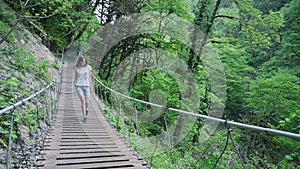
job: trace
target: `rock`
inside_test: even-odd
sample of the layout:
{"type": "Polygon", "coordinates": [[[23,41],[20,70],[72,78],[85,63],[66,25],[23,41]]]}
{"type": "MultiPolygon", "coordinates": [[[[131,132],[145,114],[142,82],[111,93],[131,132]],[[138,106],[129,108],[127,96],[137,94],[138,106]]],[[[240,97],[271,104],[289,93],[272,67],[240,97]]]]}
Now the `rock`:
{"type": "Polygon", "coordinates": [[[7,149],[2,149],[1,147],[0,152],[0,169],[2,169],[2,167],[5,168],[5,160],[7,152],[7,149]]]}
{"type": "Polygon", "coordinates": [[[30,131],[27,126],[22,125],[20,128],[21,135],[21,139],[23,140],[26,145],[28,145],[30,142],[30,134],[29,136],[30,131]]]}

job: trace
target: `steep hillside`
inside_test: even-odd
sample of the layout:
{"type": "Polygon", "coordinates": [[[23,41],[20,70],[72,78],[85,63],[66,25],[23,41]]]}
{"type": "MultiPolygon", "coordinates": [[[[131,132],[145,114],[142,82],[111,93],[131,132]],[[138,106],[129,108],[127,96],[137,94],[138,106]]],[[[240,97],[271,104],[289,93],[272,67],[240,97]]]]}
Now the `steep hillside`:
{"type": "Polygon", "coordinates": [[[37,90],[45,84],[50,82],[56,75],[59,65],[59,60],[41,43],[41,39],[27,30],[21,23],[14,25],[17,21],[13,11],[6,10],[1,7],[0,12],[0,42],[1,40],[0,49],[1,50],[0,57],[0,76],[1,87],[0,89],[1,93],[0,98],[0,108],[6,107],[19,98],[24,97],[32,92],[32,90],[37,90]]]}
{"type": "MultiPolygon", "coordinates": [[[[17,21],[14,11],[5,6],[0,5],[0,10],[0,85],[0,109],[7,107],[29,96],[42,88],[51,82],[57,75],[59,64],[59,59],[50,52],[48,48],[43,45],[40,38],[28,31],[24,25],[17,21]]],[[[8,145],[8,133],[10,125],[10,120],[8,115],[1,115],[0,122],[0,168],[5,168],[5,157],[8,145]]],[[[15,120],[15,126],[19,126],[17,130],[21,132],[22,137],[20,141],[24,143],[23,151],[29,149],[29,145],[26,145],[30,139],[32,130],[33,117],[26,111],[20,111],[20,116],[25,119],[31,121],[25,124],[21,121],[15,120]]],[[[13,145],[12,154],[14,156],[20,156],[21,148],[16,143],[13,145]]],[[[31,106],[24,106],[26,110],[30,110],[31,106]]],[[[13,139],[17,139],[14,136],[13,139]]]]}

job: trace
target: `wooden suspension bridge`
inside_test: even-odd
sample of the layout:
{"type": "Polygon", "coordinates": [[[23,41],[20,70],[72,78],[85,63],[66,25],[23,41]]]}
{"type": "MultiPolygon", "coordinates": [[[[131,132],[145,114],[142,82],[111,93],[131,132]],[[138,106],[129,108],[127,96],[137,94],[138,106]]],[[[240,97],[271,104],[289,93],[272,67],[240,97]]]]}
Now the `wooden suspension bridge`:
{"type": "Polygon", "coordinates": [[[82,114],[80,106],[80,101],[77,95],[72,95],[72,79],[73,67],[77,56],[75,52],[70,51],[66,53],[63,69],[61,94],[58,102],[57,111],[55,115],[53,127],[47,138],[47,143],[44,148],[43,155],[44,153],[43,159],[39,165],[42,168],[52,169],[59,168],[66,168],[70,169],[81,168],[97,168],[101,169],[120,168],[149,168],[146,163],[130,146],[122,136],[118,133],[116,129],[111,126],[107,118],[102,114],[101,103],[97,100],[95,95],[91,94],[89,110],[87,122],[82,122],[82,114]]]}
{"type": "MultiPolygon", "coordinates": [[[[78,54],[72,49],[67,51],[61,65],[61,78],[55,86],[53,82],[38,92],[6,108],[0,110],[0,115],[5,115],[9,116],[10,122],[10,128],[7,152],[5,162],[6,169],[10,169],[12,165],[19,168],[24,165],[28,168],[65,169],[75,169],[79,168],[86,169],[109,169],[116,168],[123,169],[135,168],[139,169],[146,168],[151,168],[126,141],[110,123],[103,113],[106,107],[93,92],[91,95],[87,122],[83,122],[80,101],[78,96],[73,94],[72,87],[73,68],[78,54]],[[14,144],[12,140],[13,130],[19,130],[14,128],[14,111],[22,108],[19,106],[24,104],[30,100],[34,99],[36,111],[35,120],[38,124],[38,96],[44,95],[45,109],[44,121],[50,122],[51,127],[45,139],[45,131],[40,134],[41,139],[37,139],[36,133],[38,126],[44,128],[40,125],[35,124],[34,134],[31,151],[32,154],[29,158],[22,150],[24,159],[13,157],[11,149],[14,144]],[[36,141],[42,140],[44,147],[40,147],[41,151],[37,152],[36,141]],[[47,100],[51,102],[51,106],[48,105],[47,100]]],[[[189,112],[172,108],[167,109],[171,111],[200,118],[208,119],[223,124],[227,127],[230,125],[249,130],[287,137],[300,141],[300,135],[293,133],[250,125],[189,112]]],[[[126,96],[126,98],[143,103],[148,105],[155,106],[165,109],[165,107],[126,96]]],[[[108,89],[116,94],[120,94],[115,91],[108,89]]],[[[19,146],[23,147],[21,142],[18,142],[19,146]]],[[[243,164],[242,158],[239,157],[243,164]]]]}

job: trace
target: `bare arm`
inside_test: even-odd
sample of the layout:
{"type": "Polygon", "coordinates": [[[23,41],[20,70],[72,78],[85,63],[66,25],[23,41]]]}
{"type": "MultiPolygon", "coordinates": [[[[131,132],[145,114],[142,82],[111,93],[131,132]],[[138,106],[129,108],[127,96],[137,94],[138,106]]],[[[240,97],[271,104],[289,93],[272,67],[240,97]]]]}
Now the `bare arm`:
{"type": "Polygon", "coordinates": [[[92,69],[93,68],[89,67],[90,70],[89,73],[90,87],[90,91],[93,95],[94,93],[94,86],[92,76],[92,69]]]}
{"type": "Polygon", "coordinates": [[[75,94],[75,85],[77,80],[78,74],[76,70],[77,69],[74,69],[73,76],[73,80],[72,84],[73,82],[72,89],[72,93],[75,94]]]}

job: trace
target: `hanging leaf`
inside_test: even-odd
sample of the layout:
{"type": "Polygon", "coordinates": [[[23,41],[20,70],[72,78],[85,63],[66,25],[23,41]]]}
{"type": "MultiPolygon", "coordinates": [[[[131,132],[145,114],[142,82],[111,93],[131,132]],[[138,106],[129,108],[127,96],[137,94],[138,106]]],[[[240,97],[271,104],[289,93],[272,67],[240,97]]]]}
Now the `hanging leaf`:
{"type": "Polygon", "coordinates": [[[3,129],[0,125],[0,133],[3,134],[9,134],[9,130],[3,129]]]}

